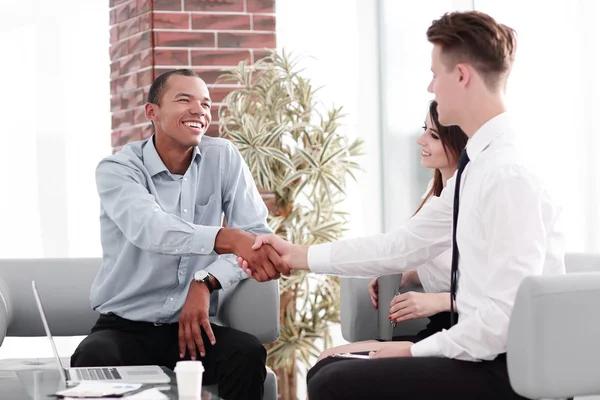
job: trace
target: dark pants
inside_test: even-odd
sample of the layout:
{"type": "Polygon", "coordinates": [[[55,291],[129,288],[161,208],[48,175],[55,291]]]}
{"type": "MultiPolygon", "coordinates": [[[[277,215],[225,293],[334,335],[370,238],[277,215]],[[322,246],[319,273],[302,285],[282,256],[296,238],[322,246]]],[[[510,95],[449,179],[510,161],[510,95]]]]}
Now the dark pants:
{"type": "MultiPolygon", "coordinates": [[[[178,323],[155,326],[153,323],[130,321],[114,315],[101,315],[89,335],[79,345],[71,358],[71,367],[146,365],[158,365],[173,369],[176,362],[180,360],[178,342],[178,323]]],[[[206,351],[206,357],[198,358],[204,365],[203,385],[218,384],[218,395],[225,399],[262,399],[264,389],[266,350],[255,336],[234,329],[211,324],[217,342],[213,347],[203,331],[202,336],[206,351]]],[[[189,355],[184,359],[189,360],[189,355]]]]}
{"type": "MultiPolygon", "coordinates": [[[[414,336],[394,336],[392,341],[410,341],[415,343],[445,329],[450,329],[450,312],[440,312],[442,313],[435,314],[429,317],[429,322],[425,329],[424,329],[419,332],[414,336]]],[[[458,322],[458,315],[456,315],[456,319],[458,322]]]]}
{"type": "Polygon", "coordinates": [[[485,400],[525,399],[513,391],[509,382],[505,356],[501,355],[493,361],[473,362],[435,357],[402,357],[367,360],[329,357],[318,362],[307,374],[308,394],[310,400],[339,399],[368,399],[437,400],[442,399],[485,400]]]}
{"type": "MultiPolygon", "coordinates": [[[[367,360],[329,357],[322,360],[309,370],[307,375],[308,393],[310,400],[339,399],[353,398],[358,399],[397,399],[408,400],[417,399],[421,400],[458,399],[465,400],[524,399],[513,391],[509,382],[505,355],[501,355],[494,361],[472,362],[436,357],[403,357],[367,360]]],[[[428,326],[415,336],[396,336],[393,341],[408,341],[417,342],[437,332],[450,327],[449,313],[441,313],[431,317],[428,326]]]]}

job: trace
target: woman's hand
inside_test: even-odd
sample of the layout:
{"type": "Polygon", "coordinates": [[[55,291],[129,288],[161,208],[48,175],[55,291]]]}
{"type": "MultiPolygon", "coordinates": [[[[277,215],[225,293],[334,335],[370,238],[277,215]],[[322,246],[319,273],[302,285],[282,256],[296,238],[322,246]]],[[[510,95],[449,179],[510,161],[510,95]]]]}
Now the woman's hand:
{"type": "MultiPolygon", "coordinates": [[[[419,286],[421,283],[417,271],[413,269],[402,274],[401,280],[400,284],[399,289],[406,288],[404,287],[419,286]]],[[[378,307],[378,278],[374,278],[368,285],[368,289],[373,306],[376,311],[378,307]]]]}
{"type": "Polygon", "coordinates": [[[377,307],[378,293],[378,278],[374,278],[369,284],[368,286],[368,290],[371,298],[372,304],[375,310],[377,310],[378,306],[377,307]]]}
{"type": "Polygon", "coordinates": [[[400,285],[400,289],[407,287],[421,286],[421,283],[416,269],[415,269],[404,272],[402,275],[400,285]]]}
{"type": "Polygon", "coordinates": [[[444,311],[450,311],[450,295],[448,292],[442,293],[429,293],[408,292],[397,295],[393,299],[390,308],[390,319],[396,322],[404,321],[416,318],[425,318],[444,311]]]}

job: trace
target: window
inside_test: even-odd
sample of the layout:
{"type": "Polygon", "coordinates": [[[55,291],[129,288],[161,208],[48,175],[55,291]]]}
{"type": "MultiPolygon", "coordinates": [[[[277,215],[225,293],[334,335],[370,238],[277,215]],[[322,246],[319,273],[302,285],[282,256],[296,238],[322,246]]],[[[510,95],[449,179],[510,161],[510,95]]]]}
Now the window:
{"type": "Polygon", "coordinates": [[[0,199],[0,257],[7,258],[100,256],[99,223],[99,203],[95,189],[94,170],[101,157],[111,154],[110,140],[108,4],[101,2],[82,2],[74,0],[65,0],[47,5],[29,0],[9,5],[6,21],[0,28],[0,44],[10,56],[10,62],[0,64],[0,74],[3,78],[2,108],[4,115],[4,124],[0,132],[0,170],[5,171],[0,199]]]}
{"type": "Polygon", "coordinates": [[[471,1],[441,0],[412,2],[389,0],[381,0],[380,5],[380,48],[382,112],[382,150],[384,231],[391,231],[414,213],[420,203],[429,181],[433,176],[433,171],[423,168],[420,164],[420,148],[415,142],[421,131],[432,95],[426,91],[431,78],[431,47],[426,38],[426,31],[432,21],[448,11],[471,9],[471,1]]]}
{"type": "MultiPolygon", "coordinates": [[[[94,170],[101,158],[111,153],[110,141],[109,62],[109,11],[108,2],[65,0],[47,3],[31,0],[3,4],[3,22],[0,26],[0,46],[6,54],[5,62],[0,63],[3,90],[0,99],[3,121],[0,131],[0,169],[3,173],[0,195],[0,258],[65,257],[100,257],[99,220],[99,202],[95,187],[94,170]]],[[[47,338],[9,338],[5,339],[0,350],[0,358],[40,358],[53,356],[47,338]]],[[[59,354],[69,357],[81,339],[64,337],[56,339],[59,354]]]]}

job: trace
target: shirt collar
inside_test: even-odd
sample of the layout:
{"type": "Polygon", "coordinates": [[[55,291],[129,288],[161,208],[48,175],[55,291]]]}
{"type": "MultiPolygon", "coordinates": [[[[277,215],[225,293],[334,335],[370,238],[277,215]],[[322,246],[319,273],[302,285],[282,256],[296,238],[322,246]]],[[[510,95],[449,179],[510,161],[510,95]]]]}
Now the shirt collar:
{"type": "Polygon", "coordinates": [[[482,126],[477,131],[469,140],[467,144],[466,149],[470,161],[475,160],[478,155],[482,152],[497,138],[504,134],[512,135],[513,131],[510,116],[506,111],[489,120],[482,126]]]}
{"type": "MultiPolygon", "coordinates": [[[[154,142],[154,135],[152,135],[147,141],[143,149],[143,162],[151,176],[157,175],[159,173],[164,171],[169,172],[159,155],[155,147],[154,142]]],[[[199,146],[195,146],[193,154],[192,161],[195,161],[200,158],[201,154],[199,146]]]]}

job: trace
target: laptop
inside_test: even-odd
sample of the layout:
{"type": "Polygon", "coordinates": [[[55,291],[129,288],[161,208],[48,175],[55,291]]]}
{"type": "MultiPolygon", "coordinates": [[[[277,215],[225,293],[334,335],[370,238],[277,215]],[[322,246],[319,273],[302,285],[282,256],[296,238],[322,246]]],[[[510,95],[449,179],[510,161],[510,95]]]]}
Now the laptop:
{"type": "Polygon", "coordinates": [[[35,281],[32,281],[32,286],[33,292],[36,302],[44,327],[47,336],[50,341],[52,348],[62,380],[69,386],[76,384],[84,380],[136,383],[166,383],[170,382],[169,376],[158,366],[110,366],[106,367],[64,368],[58,353],[52,336],[49,327],[40,297],[36,287],[35,281]]]}

